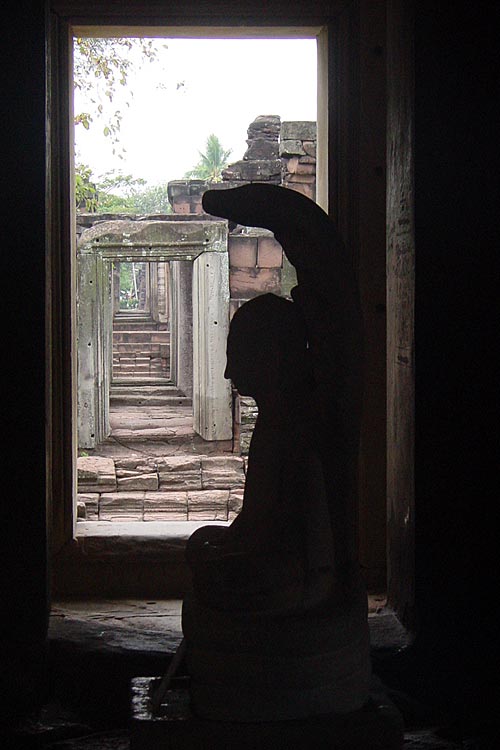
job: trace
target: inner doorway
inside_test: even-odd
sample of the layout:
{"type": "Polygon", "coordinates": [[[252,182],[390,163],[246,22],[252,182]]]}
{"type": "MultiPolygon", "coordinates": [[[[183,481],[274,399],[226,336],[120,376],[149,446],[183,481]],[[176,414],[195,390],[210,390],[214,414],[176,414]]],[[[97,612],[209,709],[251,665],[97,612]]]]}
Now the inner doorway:
{"type": "MultiPolygon", "coordinates": [[[[155,306],[159,302],[154,280],[158,281],[158,267],[149,257],[146,262],[143,255],[134,262],[129,259],[114,260],[115,268],[112,274],[115,284],[112,292],[113,322],[112,344],[114,361],[108,374],[109,353],[103,352],[94,370],[95,391],[90,398],[79,393],[79,441],[80,455],[78,459],[78,510],[82,519],[113,520],[107,512],[100,510],[101,494],[112,494],[113,479],[107,487],[105,477],[113,477],[113,467],[102,462],[103,484],[109,492],[100,492],[98,466],[89,459],[96,458],[96,451],[106,452],[105,440],[114,440],[115,444],[131,439],[132,433],[157,439],[178,421],[179,413],[170,420],[160,407],[166,405],[166,399],[177,399],[178,408],[188,407],[192,397],[194,412],[194,425],[198,419],[200,426],[194,433],[211,442],[196,451],[205,454],[213,453],[213,442],[219,443],[223,454],[233,451],[229,467],[227,461],[221,462],[219,469],[226,477],[209,477],[214,461],[209,465],[203,460],[195,472],[201,475],[202,490],[210,486],[214,489],[231,488],[243,489],[245,460],[235,448],[233,428],[236,421],[241,428],[243,420],[248,433],[248,422],[255,418],[255,405],[233,401],[232,428],[221,433],[212,422],[211,413],[217,412],[205,396],[207,379],[214,379],[214,365],[207,358],[207,353],[214,348],[211,344],[208,349],[199,338],[201,316],[213,317],[201,303],[199,316],[191,314],[193,342],[198,345],[199,391],[194,386],[193,376],[186,376],[186,344],[185,327],[181,335],[175,327],[176,318],[172,313],[182,305],[183,295],[177,292],[182,275],[180,261],[163,261],[168,271],[170,284],[168,290],[170,307],[162,325],[155,306]],[[122,295],[121,305],[117,288],[128,286],[117,282],[127,275],[132,283],[128,284],[129,293],[122,295]],[[132,422],[127,423],[126,410],[140,407],[144,413],[132,415],[132,422]],[[150,351],[133,348],[138,337],[143,339],[150,351]],[[88,419],[88,405],[94,398],[93,421],[88,419]],[[155,357],[150,356],[153,349],[153,337],[158,345],[155,357]],[[168,362],[164,351],[169,347],[168,362]],[[109,402],[105,397],[109,392],[109,402]]],[[[298,122],[294,124],[306,126],[307,134],[300,134],[300,128],[289,128],[288,135],[283,131],[283,141],[289,144],[282,155],[279,144],[279,117],[261,117],[254,129],[254,143],[246,142],[254,152],[252,157],[245,156],[241,164],[250,169],[267,162],[275,168],[278,161],[278,178],[281,182],[281,167],[291,165],[286,175],[291,187],[305,191],[311,197],[315,197],[316,122],[298,122]],[[268,126],[275,130],[274,160],[265,152],[267,131],[268,126]],[[304,140],[308,142],[309,151],[290,152],[293,143],[301,143],[299,150],[303,148],[304,140]],[[295,167],[304,160],[308,163],[300,166],[296,173],[295,167]]],[[[239,290],[231,301],[232,311],[254,294],[269,291],[269,277],[275,292],[281,293],[285,287],[291,287],[291,278],[286,278],[289,269],[284,268],[281,248],[267,236],[262,241],[252,237],[254,261],[235,261],[229,275],[234,279],[238,274],[248,286],[243,291],[239,290]],[[258,274],[268,279],[261,284],[256,278],[258,274]],[[254,273],[253,288],[249,289],[249,278],[254,273]]],[[[125,486],[132,491],[154,492],[160,488],[143,460],[134,464],[118,465],[114,461],[115,490],[125,486]]],[[[124,516],[117,515],[116,520],[138,520],[137,504],[132,511],[124,507],[124,516]]],[[[177,213],[193,213],[193,200],[187,205],[177,200],[177,213]]],[[[89,358],[89,350],[79,347],[79,357],[82,362],[89,358]]],[[[225,352],[223,349],[217,368],[221,374],[224,368],[225,352]]],[[[252,181],[252,174],[235,176],[237,181],[252,181]]],[[[212,324],[220,326],[217,330],[221,333],[220,314],[212,324]]],[[[86,380],[79,364],[79,383],[86,380]]],[[[172,513],[163,515],[165,519],[177,517],[172,507],[172,513]]],[[[233,245],[242,245],[243,237],[234,239],[233,245]]],[[[244,256],[236,246],[234,256],[244,256]]],[[[220,294],[223,285],[219,285],[216,296],[220,294]]],[[[216,514],[212,520],[218,520],[221,516],[216,514]]],[[[188,190],[191,199],[193,185],[188,190]]],[[[140,520],[147,519],[143,512],[140,520]]],[[[194,297],[194,284],[190,286],[194,297]]],[[[193,515],[188,512],[188,521],[193,515]]],[[[258,177],[266,179],[260,172],[258,177]]],[[[201,200],[201,192],[196,196],[201,200]]],[[[101,345],[96,341],[96,349],[101,345]]],[[[113,498],[103,498],[111,502],[113,498]]]]}

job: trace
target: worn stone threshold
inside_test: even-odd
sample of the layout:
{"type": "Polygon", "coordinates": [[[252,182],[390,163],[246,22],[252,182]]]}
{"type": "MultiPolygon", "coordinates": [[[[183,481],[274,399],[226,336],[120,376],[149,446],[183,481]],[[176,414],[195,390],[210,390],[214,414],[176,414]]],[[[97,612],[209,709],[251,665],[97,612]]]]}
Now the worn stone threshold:
{"type": "Polygon", "coordinates": [[[111,538],[119,536],[123,537],[152,538],[178,540],[187,540],[191,534],[201,526],[210,525],[218,525],[229,526],[232,521],[218,521],[201,520],[197,521],[146,521],[124,522],[99,521],[77,522],[75,533],[76,538],[83,537],[102,537],[111,538]]]}

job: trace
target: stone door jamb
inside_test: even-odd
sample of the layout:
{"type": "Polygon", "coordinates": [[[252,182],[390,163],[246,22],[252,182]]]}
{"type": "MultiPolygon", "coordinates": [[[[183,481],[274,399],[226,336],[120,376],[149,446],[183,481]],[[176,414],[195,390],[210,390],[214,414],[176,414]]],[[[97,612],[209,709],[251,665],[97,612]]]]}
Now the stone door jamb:
{"type": "Polygon", "coordinates": [[[231,385],[223,377],[226,343],[229,324],[229,268],[227,248],[227,223],[220,221],[152,221],[115,220],[101,222],[83,232],[77,246],[78,285],[77,290],[78,330],[78,439],[79,448],[93,448],[109,435],[109,395],[112,361],[112,333],[111,262],[156,262],[191,261],[193,270],[193,427],[205,440],[226,440],[232,438],[231,385]]]}

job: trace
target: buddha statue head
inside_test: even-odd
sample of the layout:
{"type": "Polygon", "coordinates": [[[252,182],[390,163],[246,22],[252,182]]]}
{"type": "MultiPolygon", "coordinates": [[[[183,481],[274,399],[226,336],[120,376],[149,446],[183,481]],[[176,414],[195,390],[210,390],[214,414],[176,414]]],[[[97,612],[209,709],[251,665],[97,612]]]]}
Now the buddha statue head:
{"type": "Polygon", "coordinates": [[[293,302],[272,294],[264,294],[249,301],[236,311],[231,322],[227,343],[227,361],[225,377],[231,380],[241,395],[251,396],[257,399],[299,386],[307,380],[309,371],[306,328],[302,317],[293,302]]]}

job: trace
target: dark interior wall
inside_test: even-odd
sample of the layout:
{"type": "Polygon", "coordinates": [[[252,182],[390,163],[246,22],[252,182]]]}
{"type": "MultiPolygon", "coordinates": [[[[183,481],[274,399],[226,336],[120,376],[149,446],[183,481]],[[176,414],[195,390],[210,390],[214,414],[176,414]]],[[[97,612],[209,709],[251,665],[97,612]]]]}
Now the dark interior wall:
{"type": "Polygon", "coordinates": [[[493,603],[483,592],[496,591],[498,584],[492,573],[493,550],[499,546],[492,536],[493,515],[487,497],[494,486],[492,475],[493,459],[492,406],[495,394],[489,389],[490,347],[495,327],[493,311],[498,294],[491,266],[492,228],[499,210],[493,201],[493,171],[490,164],[495,118],[493,110],[493,29],[498,28],[486,5],[455,6],[452,12],[447,4],[415,3],[415,233],[416,255],[415,334],[416,392],[415,487],[416,509],[416,585],[417,635],[415,653],[428,677],[422,684],[430,695],[439,691],[468,714],[483,709],[495,694],[488,682],[490,657],[499,643],[491,613],[481,605],[493,603]]]}
{"type": "Polygon", "coordinates": [[[395,610],[406,627],[414,629],[414,543],[415,521],[414,472],[415,370],[414,345],[415,263],[414,184],[414,93],[413,14],[411,4],[403,0],[389,0],[387,7],[387,231],[386,243],[387,303],[387,531],[390,542],[387,551],[387,567],[388,603],[395,610]]]}
{"type": "Polygon", "coordinates": [[[44,2],[21,0],[3,7],[5,33],[2,44],[2,135],[1,142],[2,210],[2,327],[4,357],[2,363],[3,385],[2,454],[7,476],[2,488],[3,498],[2,587],[1,645],[2,707],[9,712],[23,700],[23,709],[35,700],[44,658],[44,645],[47,623],[47,572],[45,498],[44,343],[45,188],[45,25],[44,2]]]}
{"type": "Polygon", "coordinates": [[[384,591],[386,583],[386,319],[385,218],[386,148],[386,3],[363,0],[359,5],[359,74],[360,82],[359,183],[359,281],[365,332],[365,362],[364,411],[360,450],[359,553],[367,584],[370,591],[384,591]]]}

